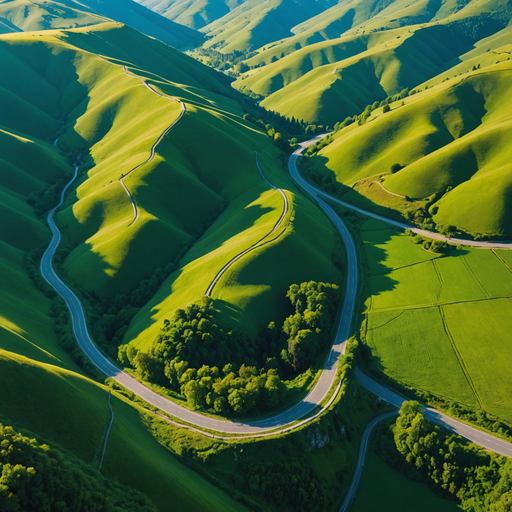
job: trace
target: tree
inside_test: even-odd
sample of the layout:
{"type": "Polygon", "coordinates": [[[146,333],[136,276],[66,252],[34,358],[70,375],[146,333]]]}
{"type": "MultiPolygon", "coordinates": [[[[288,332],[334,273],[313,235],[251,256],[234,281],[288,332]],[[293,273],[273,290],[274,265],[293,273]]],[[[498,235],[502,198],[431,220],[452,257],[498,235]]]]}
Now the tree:
{"type": "Polygon", "coordinates": [[[401,164],[397,163],[394,164],[393,163],[390,169],[392,174],[393,174],[401,170],[404,167],[401,164]]]}
{"type": "Polygon", "coordinates": [[[390,104],[385,104],[383,107],[383,113],[386,113],[390,111],[391,109],[389,105],[390,104]]]}

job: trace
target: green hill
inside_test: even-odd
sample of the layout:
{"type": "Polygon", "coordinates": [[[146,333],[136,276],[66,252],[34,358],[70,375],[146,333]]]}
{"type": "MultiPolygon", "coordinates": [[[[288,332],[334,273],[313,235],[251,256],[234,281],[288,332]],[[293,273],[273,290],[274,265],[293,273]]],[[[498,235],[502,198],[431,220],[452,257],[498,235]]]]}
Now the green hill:
{"type": "MultiPolygon", "coordinates": [[[[4,108],[0,109],[0,189],[2,222],[0,228],[0,383],[2,390],[0,409],[3,423],[27,429],[41,441],[69,451],[94,468],[98,467],[104,434],[110,418],[107,388],[86,377],[60,344],[54,329],[54,320],[51,313],[52,301],[34,287],[24,261],[28,252],[48,242],[49,234],[44,217],[36,216],[35,209],[43,204],[53,184],[62,178],[68,180],[71,175],[71,166],[60,149],[47,142],[61,126],[61,116],[70,114],[79,104],[81,90],[73,62],[85,57],[69,50],[70,46],[59,41],[58,36],[67,39],[61,32],[33,39],[31,35],[1,36],[1,58],[5,71],[0,78],[0,100],[4,108]],[[46,70],[45,75],[39,73],[41,68],[46,70]]],[[[169,496],[178,510],[244,510],[244,508],[179,461],[156,441],[143,420],[142,409],[114,392],[112,401],[115,419],[108,441],[103,471],[116,480],[148,494],[161,511],[168,510],[169,496]]]]}
{"type": "MultiPolygon", "coordinates": [[[[31,31],[74,28],[107,22],[112,20],[132,26],[133,28],[173,46],[180,47],[190,44],[201,39],[201,35],[193,30],[173,22],[159,15],[131,0],[110,0],[106,2],[99,0],[57,0],[53,1],[33,0],[13,0],[0,2],[0,19],[6,26],[12,25],[24,31],[31,31]]],[[[5,32],[0,27],[0,33],[5,32]]]]}
{"type": "Polygon", "coordinates": [[[296,25],[304,21],[313,15],[319,13],[329,6],[329,1],[323,2],[315,0],[269,0],[265,2],[258,0],[247,0],[227,14],[201,29],[208,39],[203,46],[207,48],[212,48],[225,53],[236,51],[255,50],[266,44],[292,35],[291,29],[296,25]]]}
{"type": "MultiPolygon", "coordinates": [[[[332,39],[334,32],[327,34],[321,30],[302,31],[295,37],[278,42],[247,60],[246,64],[253,68],[241,76],[233,85],[239,90],[265,96],[262,105],[289,117],[293,116],[313,124],[332,125],[348,116],[358,114],[369,104],[395,94],[406,88],[410,89],[437,76],[450,75],[452,67],[459,64],[462,56],[470,53],[481,40],[497,39],[504,43],[508,36],[506,26],[510,7],[507,1],[495,2],[490,6],[477,2],[442,20],[436,22],[436,17],[448,11],[442,9],[428,14],[429,23],[418,24],[418,18],[400,18],[398,25],[402,28],[393,28],[383,24],[390,15],[383,17],[395,3],[364,24],[346,31],[341,38],[332,39]]],[[[419,9],[422,2],[413,4],[419,9]]]]}
{"type": "Polygon", "coordinates": [[[222,17],[246,0],[211,0],[201,1],[179,0],[136,0],[141,4],[173,21],[197,30],[205,26],[222,17]]]}
{"type": "Polygon", "coordinates": [[[510,172],[508,134],[511,129],[510,90],[512,86],[512,64],[508,61],[478,70],[445,82],[408,98],[403,106],[394,102],[390,113],[383,114],[380,108],[364,126],[347,128],[337,135],[334,142],[322,150],[313,160],[319,170],[330,169],[341,183],[352,186],[361,179],[384,174],[382,185],[388,191],[415,199],[422,199],[436,195],[430,209],[437,223],[456,226],[471,233],[484,233],[510,236],[512,232],[509,191],[510,187],[510,172]],[[395,162],[404,165],[403,169],[392,175],[388,171],[395,162]]]}

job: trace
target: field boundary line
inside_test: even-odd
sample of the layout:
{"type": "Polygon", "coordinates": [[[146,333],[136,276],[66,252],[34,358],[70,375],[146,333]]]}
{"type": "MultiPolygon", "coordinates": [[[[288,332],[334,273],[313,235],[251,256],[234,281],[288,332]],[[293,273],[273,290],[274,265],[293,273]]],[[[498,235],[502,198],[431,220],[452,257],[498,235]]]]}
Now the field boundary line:
{"type": "Polygon", "coordinates": [[[479,285],[487,296],[488,300],[489,298],[490,300],[491,296],[484,286],[483,284],[475,273],[466,259],[465,256],[462,256],[461,259],[466,267],[468,271],[470,274],[479,285]]]}
{"type": "Polygon", "coordinates": [[[403,269],[430,262],[440,258],[440,256],[437,256],[437,257],[429,259],[423,260],[409,264],[389,269],[386,271],[380,272],[376,274],[370,274],[370,277],[389,274],[390,273],[394,271],[403,269]]]}
{"type": "Polygon", "coordinates": [[[379,329],[398,319],[406,310],[404,309],[402,309],[398,315],[388,320],[384,323],[378,326],[374,327],[371,328],[367,327],[366,332],[374,330],[379,329]]]}
{"type": "Polygon", "coordinates": [[[494,248],[493,250],[492,248],[492,252],[498,259],[507,270],[512,273],[512,269],[506,261],[499,255],[497,253],[494,248]]]}
{"type": "Polygon", "coordinates": [[[462,356],[459,351],[454,339],[449,329],[448,325],[443,308],[439,305],[439,310],[445,332],[451,344],[459,363],[468,383],[474,394],[481,408],[485,410],[483,403],[477,391],[473,381],[466,366],[462,356]]]}
{"type": "Polygon", "coordinates": [[[439,281],[440,283],[440,287],[437,293],[437,298],[439,304],[441,301],[441,294],[443,290],[445,285],[444,280],[440,271],[435,261],[435,259],[434,259],[432,260],[431,260],[439,281]]]}
{"type": "Polygon", "coordinates": [[[98,470],[100,471],[103,464],[105,452],[106,450],[108,438],[114,419],[114,412],[111,403],[111,392],[109,389],[108,399],[108,403],[111,415],[110,421],[105,435],[102,452],[101,459],[100,461],[98,470]]]}
{"type": "Polygon", "coordinates": [[[436,307],[441,307],[459,305],[481,302],[498,300],[505,299],[512,299],[512,296],[499,296],[495,297],[490,297],[478,299],[473,299],[457,301],[449,302],[440,302],[432,304],[425,304],[402,306],[392,307],[378,308],[372,309],[372,312],[382,312],[400,310],[415,310],[426,309],[436,307]]]}

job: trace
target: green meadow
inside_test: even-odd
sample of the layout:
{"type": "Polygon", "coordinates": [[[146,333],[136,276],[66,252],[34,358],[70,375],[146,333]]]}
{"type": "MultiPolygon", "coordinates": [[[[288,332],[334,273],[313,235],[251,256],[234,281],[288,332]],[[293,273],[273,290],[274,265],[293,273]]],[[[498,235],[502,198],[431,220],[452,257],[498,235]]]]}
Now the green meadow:
{"type": "Polygon", "coordinates": [[[462,510],[456,503],[439,497],[424,484],[412,481],[388,465],[370,449],[366,460],[359,490],[356,498],[350,510],[354,512],[366,512],[372,510],[378,510],[385,512],[399,511],[404,512],[454,512],[462,510]]]}
{"type": "Polygon", "coordinates": [[[414,243],[409,236],[385,227],[376,221],[370,221],[362,227],[365,257],[368,263],[369,277],[368,293],[365,305],[364,337],[373,354],[375,367],[400,383],[472,407],[479,407],[508,421],[512,420],[512,403],[505,391],[512,382],[507,368],[511,357],[509,339],[512,314],[512,272],[505,262],[510,259],[510,252],[460,247],[441,256],[430,253],[414,243]]]}

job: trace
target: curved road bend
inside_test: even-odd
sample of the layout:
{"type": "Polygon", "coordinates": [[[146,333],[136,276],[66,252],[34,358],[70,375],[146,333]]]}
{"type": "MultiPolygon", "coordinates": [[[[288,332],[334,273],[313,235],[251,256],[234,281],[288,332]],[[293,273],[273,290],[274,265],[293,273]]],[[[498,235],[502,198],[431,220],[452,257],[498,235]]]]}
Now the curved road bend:
{"type": "Polygon", "coordinates": [[[289,204],[288,199],[284,191],[273,184],[266,178],[260,166],[257,152],[255,158],[256,165],[263,180],[271,187],[280,193],[284,201],[283,211],[279,219],[276,223],[271,231],[253,245],[235,256],[223,267],[221,269],[210,284],[204,296],[210,297],[216,285],[221,278],[234,263],[250,252],[257,248],[279,228],[284,220],[289,210],[289,204]]]}
{"type": "MultiPolygon", "coordinates": [[[[171,129],[177,125],[186,112],[186,105],[181,99],[165,95],[158,92],[143,79],[143,78],[133,74],[128,71],[126,66],[122,66],[123,69],[127,76],[139,79],[143,84],[147,88],[153,93],[165,99],[178,102],[181,107],[181,112],[177,119],[172,122],[164,131],[152,147],[149,158],[129,171],[119,179],[120,182],[128,196],[134,211],[134,217],[130,225],[132,225],[138,220],[138,209],[136,203],[124,182],[125,178],[134,172],[150,162],[156,157],[156,149],[171,129]]],[[[111,64],[118,65],[109,61],[111,64]]]]}
{"type": "MultiPolygon", "coordinates": [[[[344,201],[338,199],[315,187],[303,178],[297,171],[296,174],[296,179],[302,187],[315,197],[323,197],[327,199],[364,215],[405,230],[408,229],[417,234],[428,238],[447,242],[458,245],[492,249],[512,249],[512,242],[484,242],[447,237],[438,233],[430,232],[398,221],[392,220],[374,213],[352,205],[344,201]],[[309,187],[307,188],[304,183],[309,187]]],[[[325,137],[330,133],[319,135],[310,140],[300,144],[300,148],[295,151],[292,156],[297,155],[297,158],[301,156],[304,149],[325,137]]]]}
{"type": "Polygon", "coordinates": [[[399,411],[392,411],[376,417],[368,424],[363,433],[361,440],[360,449],[356,466],[352,479],[351,485],[348,490],[339,512],[348,512],[356,496],[360,483],[363,471],[369,444],[369,443],[373,430],[378,423],[383,420],[397,415],[399,411]]]}
{"type": "MultiPolygon", "coordinates": [[[[63,204],[65,193],[77,175],[77,168],[72,179],[63,190],[59,204],[50,212],[47,219],[52,235],[51,241],[41,260],[41,272],[43,277],[65,300],[71,315],[73,331],[78,344],[90,361],[103,373],[151,404],[178,419],[202,428],[230,434],[260,434],[283,427],[273,434],[291,430],[313,419],[326,409],[335,397],[314,416],[305,420],[298,425],[290,425],[313,411],[324,399],[332,388],[336,375],[338,359],[344,353],[347,340],[349,336],[357,292],[357,261],[354,242],[344,224],[331,207],[319,199],[320,205],[333,221],[344,237],[349,252],[348,263],[349,277],[343,307],[334,342],[319,379],[305,399],[289,409],[273,417],[257,421],[239,422],[211,418],[185,408],[153,391],[120,369],[101,353],[94,343],[88,331],[86,316],[81,302],[72,290],[64,284],[52,267],[52,260],[61,238],[61,234],[55,223],[54,217],[55,211],[63,204]]],[[[339,383],[336,392],[341,387],[339,383]]]]}

